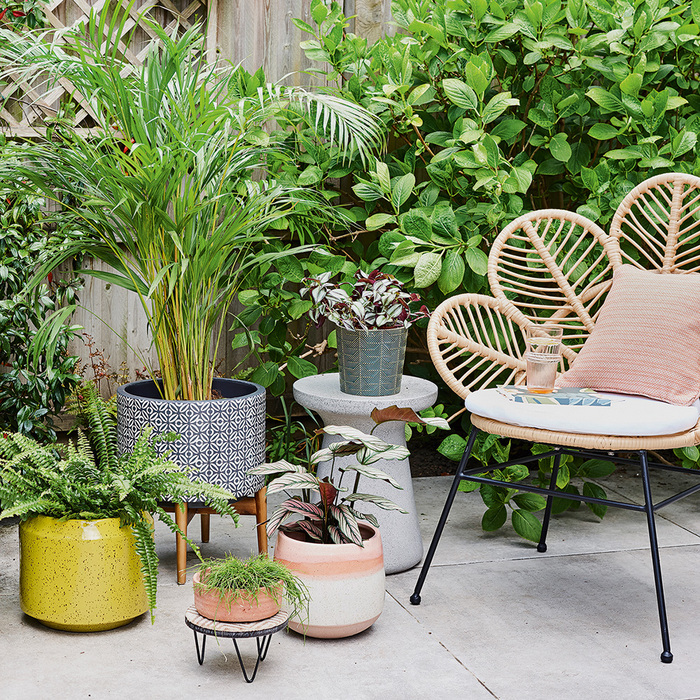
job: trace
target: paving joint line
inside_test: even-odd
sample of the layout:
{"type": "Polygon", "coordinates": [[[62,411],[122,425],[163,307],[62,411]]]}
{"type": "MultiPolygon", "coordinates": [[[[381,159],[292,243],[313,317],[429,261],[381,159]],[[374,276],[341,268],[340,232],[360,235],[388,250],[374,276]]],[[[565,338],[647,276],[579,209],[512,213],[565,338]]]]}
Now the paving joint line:
{"type": "Polygon", "coordinates": [[[471,669],[446,646],[444,642],[439,639],[436,634],[429,630],[424,622],[417,618],[411,609],[413,606],[408,607],[392,593],[387,590],[386,593],[406,612],[411,616],[414,620],[429,636],[433,637],[438,644],[467,672],[496,700],[500,700],[498,696],[489,688],[485,681],[481,680],[471,669]]]}
{"type": "MultiPolygon", "coordinates": [[[[432,563],[431,568],[454,566],[464,566],[476,564],[493,563],[505,563],[515,561],[536,561],[544,559],[583,556],[591,556],[629,552],[649,551],[649,546],[642,546],[640,547],[635,547],[597,551],[574,552],[557,554],[544,553],[540,553],[509,558],[497,559],[485,559],[468,562],[454,562],[432,563]]],[[[700,547],[700,540],[696,543],[684,543],[664,545],[659,545],[660,550],[690,547],[700,547]]]]}

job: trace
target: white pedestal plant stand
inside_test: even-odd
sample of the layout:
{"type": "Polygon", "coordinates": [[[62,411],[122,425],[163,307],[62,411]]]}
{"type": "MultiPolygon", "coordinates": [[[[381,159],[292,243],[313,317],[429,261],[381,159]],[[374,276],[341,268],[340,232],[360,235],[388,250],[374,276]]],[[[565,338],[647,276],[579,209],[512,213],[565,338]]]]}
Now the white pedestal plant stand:
{"type": "MultiPolygon", "coordinates": [[[[293,388],[295,400],[301,405],[319,414],[325,425],[346,425],[368,433],[376,426],[370,415],[374,408],[386,408],[393,405],[412,408],[416,412],[432,406],[437,397],[437,386],[430,381],[410,376],[403,375],[401,393],[378,397],[352,395],[341,392],[337,372],[301,378],[295,382],[293,388]]],[[[402,487],[401,491],[384,482],[361,477],[358,490],[387,497],[409,513],[387,511],[365,503],[366,511],[376,516],[379,522],[384,551],[385,570],[387,574],[396,573],[410,569],[422,560],[423,549],[412,485],[409,458],[402,460],[382,460],[372,465],[390,474],[402,487]]],[[[400,446],[406,447],[404,422],[392,421],[378,426],[374,433],[386,442],[400,446]]],[[[318,476],[322,478],[329,474],[330,462],[319,464],[318,476]]],[[[341,439],[335,436],[325,435],[322,446],[325,447],[341,439]]],[[[352,457],[336,459],[336,464],[341,466],[352,462],[352,457]]]]}

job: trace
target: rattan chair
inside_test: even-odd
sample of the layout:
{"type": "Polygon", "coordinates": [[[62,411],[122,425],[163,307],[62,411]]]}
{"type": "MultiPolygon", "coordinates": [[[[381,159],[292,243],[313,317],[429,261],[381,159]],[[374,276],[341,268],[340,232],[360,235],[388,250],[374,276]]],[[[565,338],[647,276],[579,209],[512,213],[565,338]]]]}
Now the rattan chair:
{"type": "MultiPolygon", "coordinates": [[[[566,368],[593,328],[616,268],[625,263],[667,274],[700,272],[700,178],[683,174],[664,174],[645,181],[626,195],[613,218],[609,235],[587,218],[567,211],[543,210],[521,216],[508,225],[495,240],[489,257],[488,277],[493,297],[468,293],[448,299],[433,313],[427,332],[430,355],[442,379],[462,398],[479,389],[502,384],[523,384],[525,380],[524,341],[525,328],[534,323],[553,319],[563,327],[564,345],[562,362],[566,368]]],[[[655,511],[700,489],[699,484],[654,505],[649,482],[649,467],[688,473],[685,469],[649,461],[647,452],[700,444],[700,421],[691,429],[670,435],[640,437],[564,432],[514,425],[472,413],[469,438],[410,601],[420,605],[420,594],[458,488],[463,480],[506,487],[515,485],[487,477],[490,468],[469,466],[470,453],[479,432],[553,446],[549,452],[492,466],[490,470],[554,457],[549,488],[518,482],[518,489],[547,496],[538,551],[545,552],[553,495],[646,513],[663,647],[662,662],[672,662],[654,516],[655,511]],[[555,489],[561,455],[579,455],[639,466],[643,485],[644,505],[570,494],[555,489]],[[618,453],[636,453],[636,460],[618,453]]]]}

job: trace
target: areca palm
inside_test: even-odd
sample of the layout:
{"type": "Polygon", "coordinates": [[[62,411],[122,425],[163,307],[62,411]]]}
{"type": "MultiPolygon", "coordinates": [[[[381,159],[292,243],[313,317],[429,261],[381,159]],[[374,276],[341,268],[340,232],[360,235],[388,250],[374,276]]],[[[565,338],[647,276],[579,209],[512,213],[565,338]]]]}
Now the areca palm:
{"type": "Polygon", "coordinates": [[[320,199],[302,188],[281,187],[263,178],[268,151],[263,126],[283,114],[312,128],[343,158],[358,155],[364,159],[379,143],[379,131],[373,117],[362,108],[332,95],[311,93],[302,89],[267,85],[250,95],[241,93],[238,68],[210,66],[203,60],[203,37],[197,26],[172,39],[159,25],[148,22],[156,38],[140,68],[129,65],[120,42],[128,17],[128,7],[108,21],[107,11],[91,15],[88,26],[64,32],[61,44],[49,42],[41,33],[19,38],[0,31],[0,75],[11,72],[25,77],[43,73],[53,82],[67,79],[75,86],[77,99],[88,105],[97,125],[89,134],[57,127],[49,138],[22,142],[7,151],[0,176],[17,178],[62,205],[56,216],[74,232],[38,271],[37,280],[65,259],[83,253],[108,263],[114,271],[81,271],[136,292],[148,319],[163,381],[164,399],[210,399],[214,357],[222,335],[224,316],[250,267],[271,262],[285,252],[265,252],[267,230],[279,219],[305,208],[337,217],[320,199]],[[113,38],[105,44],[104,33],[113,38]]]}

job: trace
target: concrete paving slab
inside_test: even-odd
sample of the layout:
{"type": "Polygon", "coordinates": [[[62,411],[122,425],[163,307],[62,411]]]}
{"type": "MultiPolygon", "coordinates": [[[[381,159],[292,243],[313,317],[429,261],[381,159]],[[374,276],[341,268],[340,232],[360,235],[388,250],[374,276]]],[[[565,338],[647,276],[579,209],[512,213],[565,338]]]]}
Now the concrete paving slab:
{"type": "MultiPolygon", "coordinates": [[[[645,514],[610,507],[602,521],[583,505],[577,511],[551,517],[547,553],[538,553],[533,543],[526,541],[516,534],[509,523],[496,532],[484,532],[480,526],[485,507],[478,493],[460,493],[456,497],[434,559],[436,565],[513,559],[521,557],[532,558],[632,549],[648,548],[649,544],[645,514]]],[[[420,506],[418,510],[424,545],[426,552],[432,538],[452,481],[452,477],[426,477],[414,480],[414,492],[420,506]]],[[[658,518],[657,528],[660,544],[668,546],[698,543],[695,531],[668,519],[658,518]]],[[[691,508],[675,504],[668,509],[691,508]]],[[[627,489],[634,490],[634,478],[627,489]]]]}
{"type": "Polygon", "coordinates": [[[700,588],[697,583],[700,572],[700,546],[683,546],[663,549],[661,556],[666,588],[674,662],[670,665],[660,663],[661,644],[650,560],[647,552],[635,551],[442,566],[431,571],[423,591],[423,604],[413,607],[407,602],[415,581],[406,573],[389,578],[388,590],[501,700],[612,698],[619,700],[680,700],[698,696],[700,689],[700,666],[696,663],[700,650],[700,588]]]}
{"type": "MultiPolygon", "coordinates": [[[[444,648],[438,639],[389,595],[383,613],[372,629],[346,640],[306,640],[292,632],[274,635],[268,654],[253,684],[244,683],[231,641],[209,639],[203,667],[197,663],[192,632],[184,625],[184,611],[192,601],[191,585],[179,586],[175,583],[174,538],[158,524],[157,541],[161,561],[155,626],[145,616],[124,628],[95,634],[74,634],[48,629],[22,614],[19,608],[17,538],[16,527],[0,527],[0,621],[1,697],[5,700],[26,700],[129,697],[149,699],[199,697],[212,693],[243,698],[276,697],[304,700],[313,697],[374,699],[396,697],[399,688],[403,697],[425,697],[434,692],[447,699],[465,697],[476,700],[493,700],[494,696],[444,648]]],[[[209,557],[229,551],[245,556],[255,545],[254,535],[238,532],[219,518],[212,518],[212,542],[203,548],[209,557]]],[[[255,643],[244,639],[240,644],[247,664],[251,669],[255,661],[255,643]]]]}
{"type": "MultiPolygon", "coordinates": [[[[652,469],[650,473],[650,478],[653,501],[657,503],[699,483],[700,479],[700,473],[683,474],[652,469]]],[[[658,512],[658,516],[674,523],[700,536],[700,493],[695,493],[681,500],[666,506],[658,512]]],[[[604,481],[599,482],[611,492],[636,503],[643,503],[641,480],[639,471],[629,466],[617,470],[604,481]]]]}
{"type": "MultiPolygon", "coordinates": [[[[660,642],[644,516],[612,510],[602,523],[586,511],[557,518],[552,525],[549,553],[542,555],[512,532],[482,533],[479,522],[484,508],[475,494],[459,494],[434,566],[427,579],[421,607],[408,603],[419,569],[388,577],[385,612],[369,631],[345,640],[304,640],[292,633],[276,634],[254,684],[244,683],[232,644],[225,639],[220,648],[210,640],[204,667],[197,664],[192,633],[183,623],[184,611],[192,599],[191,585],[176,586],[174,536],[158,523],[157,547],[161,560],[156,625],[144,617],[124,628],[96,634],[71,634],[47,629],[20,613],[18,598],[18,551],[16,526],[0,526],[0,698],[10,700],[140,697],[156,700],[213,694],[250,698],[282,696],[291,700],[311,697],[377,699],[504,700],[610,698],[621,700],[686,700],[700,697],[700,631],[700,586],[700,539],[685,527],[665,519],[659,526],[675,662],[669,666],[659,663],[660,642]]],[[[202,546],[205,556],[219,556],[228,551],[243,557],[256,550],[252,517],[243,517],[238,530],[222,518],[212,517],[211,542],[202,546]]],[[[413,480],[424,540],[429,542],[452,478],[439,477],[413,480]]],[[[255,661],[252,641],[243,651],[248,665],[255,661]]],[[[613,487],[622,492],[635,488],[622,478],[613,487]]],[[[199,525],[193,520],[189,532],[198,541],[199,525]]]]}

